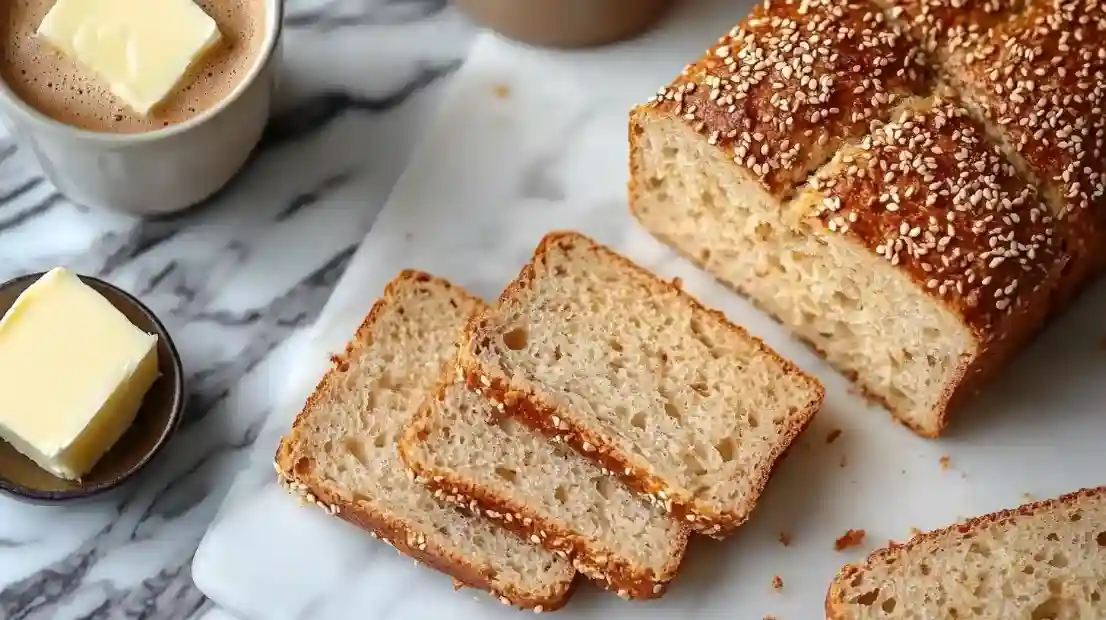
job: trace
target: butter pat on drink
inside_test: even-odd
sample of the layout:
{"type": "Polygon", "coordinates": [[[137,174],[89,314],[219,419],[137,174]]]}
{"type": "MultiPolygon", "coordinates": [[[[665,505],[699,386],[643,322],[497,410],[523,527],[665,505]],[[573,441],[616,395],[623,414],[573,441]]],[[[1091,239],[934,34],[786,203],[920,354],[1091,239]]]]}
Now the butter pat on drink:
{"type": "Polygon", "coordinates": [[[220,42],[221,34],[214,20],[191,0],[58,0],[40,24],[38,34],[55,47],[98,75],[116,95],[137,113],[147,115],[173,92],[195,62],[220,42]]]}
{"type": "Polygon", "coordinates": [[[26,289],[0,321],[0,436],[28,458],[58,477],[76,480],[87,474],[133,422],[143,399],[158,376],[157,337],[138,329],[109,301],[70,272],[61,268],[52,270],[26,289]]]}

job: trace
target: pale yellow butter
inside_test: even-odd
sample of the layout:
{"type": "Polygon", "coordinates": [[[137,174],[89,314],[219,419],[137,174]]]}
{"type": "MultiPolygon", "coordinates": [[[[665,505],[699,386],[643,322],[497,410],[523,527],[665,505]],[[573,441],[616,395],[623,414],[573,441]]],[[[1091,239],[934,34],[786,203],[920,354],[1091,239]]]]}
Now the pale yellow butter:
{"type": "Polygon", "coordinates": [[[0,321],[0,437],[46,470],[61,478],[78,479],[86,474],[131,425],[146,393],[158,376],[157,337],[139,330],[109,301],[66,269],[53,269],[25,290],[0,321]]]}
{"type": "Polygon", "coordinates": [[[141,115],[147,115],[174,90],[193,64],[220,41],[221,35],[214,20],[191,0],[58,0],[38,27],[38,34],[55,47],[98,75],[116,96],[141,115]]]}

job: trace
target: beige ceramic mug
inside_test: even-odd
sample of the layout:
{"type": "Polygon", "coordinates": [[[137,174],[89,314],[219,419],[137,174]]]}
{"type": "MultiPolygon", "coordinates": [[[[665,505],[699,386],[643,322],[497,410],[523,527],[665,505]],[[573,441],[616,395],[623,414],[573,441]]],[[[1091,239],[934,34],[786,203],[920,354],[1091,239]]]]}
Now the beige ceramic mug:
{"type": "Polygon", "coordinates": [[[97,133],[65,125],[42,114],[22,101],[0,79],[0,114],[18,145],[36,158],[45,175],[61,193],[78,204],[142,216],[166,215],[196,205],[223,187],[240,170],[259,141],[270,112],[280,48],[284,0],[268,0],[264,23],[265,39],[251,72],[219,103],[194,119],[159,130],[132,134],[97,133]]]}

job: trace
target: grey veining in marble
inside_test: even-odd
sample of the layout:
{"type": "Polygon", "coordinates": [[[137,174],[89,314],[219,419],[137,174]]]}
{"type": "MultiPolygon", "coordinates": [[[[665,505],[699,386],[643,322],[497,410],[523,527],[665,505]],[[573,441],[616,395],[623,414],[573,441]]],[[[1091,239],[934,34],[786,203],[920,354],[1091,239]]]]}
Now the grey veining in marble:
{"type": "Polygon", "coordinates": [[[216,197],[186,214],[149,222],[83,209],[60,196],[0,129],[0,280],[60,265],[111,280],[143,298],[166,322],[186,363],[190,392],[186,418],[172,444],[144,476],[112,496],[79,506],[38,507],[0,498],[0,618],[5,620],[189,618],[211,606],[191,582],[189,564],[193,550],[282,388],[294,358],[297,338],[314,320],[388,194],[433,107],[438,87],[462,62],[473,29],[441,0],[290,0],[287,14],[280,100],[259,150],[240,176],[216,197]]]}

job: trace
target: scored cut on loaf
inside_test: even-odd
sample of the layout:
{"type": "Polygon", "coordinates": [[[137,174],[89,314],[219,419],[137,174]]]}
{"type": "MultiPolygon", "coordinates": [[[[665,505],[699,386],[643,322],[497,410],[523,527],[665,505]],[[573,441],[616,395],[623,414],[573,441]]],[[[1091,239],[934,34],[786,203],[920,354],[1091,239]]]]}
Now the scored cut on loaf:
{"type": "MultiPolygon", "coordinates": [[[[802,84],[826,74],[834,88],[848,88],[858,100],[888,92],[887,85],[875,87],[871,71],[852,75],[833,59],[838,37],[869,52],[891,54],[867,67],[899,67],[922,52],[914,37],[905,33],[913,13],[955,32],[956,18],[935,9],[941,0],[901,0],[899,19],[890,19],[877,34],[862,35],[844,25],[848,11],[818,1],[765,3],[748,19],[753,22],[770,13],[780,25],[766,33],[744,26],[741,36],[727,36],[658,98],[631,113],[631,211],[648,231],[775,317],[918,434],[935,438],[945,429],[951,412],[973,396],[1038,329],[1054,307],[1050,299],[1067,264],[1067,233],[1056,224],[1029,181],[1009,161],[984,124],[964,112],[965,104],[940,84],[935,95],[907,93],[933,90],[918,78],[881,98],[896,105],[865,109],[866,125],[841,128],[833,122],[819,131],[840,134],[835,151],[788,161],[788,183],[755,174],[764,166],[748,159],[744,144],[758,138],[751,112],[787,101],[803,110],[803,117],[823,116],[827,104],[804,95],[802,84]],[[752,52],[779,40],[778,29],[786,29],[792,47],[821,49],[812,68],[796,83],[794,61],[783,51],[774,52],[774,64],[752,52]],[[695,111],[677,115],[689,102],[671,92],[697,92],[731,73],[772,85],[771,90],[729,86],[694,103],[695,111]],[[895,46],[858,45],[867,35],[895,46]],[[840,26],[835,37],[823,36],[829,22],[840,26]],[[717,58],[738,58],[733,65],[719,65],[717,58]],[[739,92],[746,93],[743,106],[732,105],[739,92]]],[[[757,153],[765,161],[779,161],[794,139],[822,138],[793,131],[766,136],[757,153]]],[[[997,30],[1019,13],[1016,6],[995,1],[992,13],[978,5],[969,11],[997,30]]],[[[850,5],[857,14],[876,9],[863,2],[850,5]]]]}
{"type": "Polygon", "coordinates": [[[1106,55],[1101,44],[1106,38],[1106,7],[1098,0],[1031,0],[1026,10],[988,32],[974,47],[956,53],[948,66],[950,79],[976,114],[986,119],[992,135],[1004,146],[1008,158],[1037,185],[1060,228],[1072,258],[1060,286],[1055,305],[1061,311],[1106,265],[1106,55]]]}
{"type": "Polygon", "coordinates": [[[570,596],[576,573],[568,562],[546,550],[525,542],[482,517],[465,514],[437,500],[404,466],[394,444],[416,409],[431,392],[443,369],[451,366],[462,326],[482,302],[443,280],[415,271],[405,271],[389,284],[342,355],[336,356],[332,368],[326,373],[296,419],[291,432],[280,440],[275,465],[282,485],[302,499],[368,531],[413,558],[446,573],[463,584],[489,591],[503,603],[539,611],[560,608],[570,596]]]}
{"type": "Polygon", "coordinates": [[[916,432],[934,438],[947,426],[949,412],[973,395],[1044,322],[1055,285],[1068,259],[1047,207],[988,137],[984,128],[955,100],[939,96],[905,101],[891,122],[843,149],[804,186],[788,206],[785,218],[796,230],[806,229],[811,242],[797,251],[792,267],[773,275],[790,293],[762,301],[802,338],[809,341],[916,432]]]}
{"type": "Polygon", "coordinates": [[[689,533],[687,526],[669,517],[611,476],[611,472],[580,456],[560,442],[551,442],[507,414],[458,380],[443,384],[435,397],[428,400],[413,419],[399,445],[402,458],[442,499],[481,509],[487,517],[527,539],[572,560],[577,570],[623,598],[648,599],[661,597],[681,566],[689,533]]]}
{"type": "Polygon", "coordinates": [[[1106,618],[1106,487],[1098,487],[976,518],[962,524],[916,536],[905,544],[877,551],[862,564],[843,567],[827,593],[826,608],[828,620],[926,620],[936,618],[975,618],[981,620],[1070,620],[1106,618]]]}
{"type": "Polygon", "coordinates": [[[467,383],[531,427],[568,444],[623,479],[630,486],[697,531],[721,538],[747,520],[780,457],[810,422],[825,396],[821,384],[715,311],[708,310],[684,292],[587,237],[573,232],[554,232],[543,238],[531,261],[501,295],[497,306],[470,321],[457,361],[467,383]]]}

